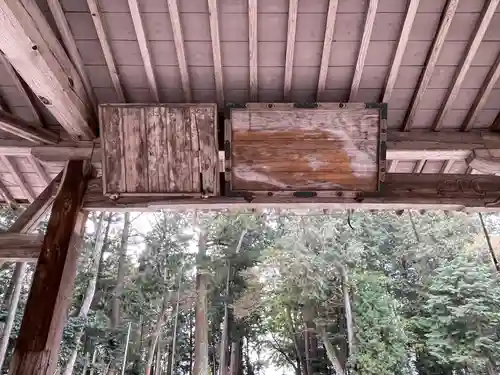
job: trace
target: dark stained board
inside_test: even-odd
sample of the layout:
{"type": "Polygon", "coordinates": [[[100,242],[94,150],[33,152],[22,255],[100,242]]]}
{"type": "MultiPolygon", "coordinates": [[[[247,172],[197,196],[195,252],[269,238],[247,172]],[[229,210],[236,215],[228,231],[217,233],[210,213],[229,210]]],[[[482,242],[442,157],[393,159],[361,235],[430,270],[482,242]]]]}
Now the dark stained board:
{"type": "Polygon", "coordinates": [[[216,104],[109,104],[100,106],[100,124],[102,144],[103,186],[104,194],[112,196],[184,195],[203,196],[217,195],[219,191],[219,181],[216,104]]]}
{"type": "Polygon", "coordinates": [[[231,172],[226,174],[232,192],[249,192],[258,193],[289,194],[299,191],[313,191],[323,193],[344,191],[357,192],[373,192],[378,190],[381,166],[379,154],[380,126],[384,127],[385,121],[382,117],[381,107],[358,104],[321,103],[315,108],[296,108],[291,104],[258,104],[252,103],[243,108],[232,108],[230,116],[230,130],[226,132],[226,139],[231,143],[231,172]]]}

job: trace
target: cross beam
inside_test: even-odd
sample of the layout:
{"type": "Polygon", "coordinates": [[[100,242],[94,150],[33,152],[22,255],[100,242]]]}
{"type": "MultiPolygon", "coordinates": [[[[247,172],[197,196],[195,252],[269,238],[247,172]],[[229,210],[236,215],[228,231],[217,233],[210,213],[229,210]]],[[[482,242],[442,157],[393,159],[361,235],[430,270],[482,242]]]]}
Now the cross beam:
{"type": "MultiPolygon", "coordinates": [[[[469,132],[465,133],[459,132],[411,132],[389,131],[387,135],[387,159],[400,161],[433,160],[466,160],[474,150],[489,149],[500,149],[500,134],[488,132],[469,132]]],[[[100,161],[101,153],[99,141],[92,142],[88,141],[72,142],[64,141],[54,145],[37,145],[24,141],[0,140],[0,155],[9,156],[34,156],[43,162],[59,162],[80,159],[88,159],[92,155],[94,163],[100,161]]],[[[223,152],[220,158],[224,159],[223,152]]]]}
{"type": "Polygon", "coordinates": [[[274,196],[255,196],[251,199],[238,197],[180,198],[144,197],[120,197],[114,200],[102,194],[102,185],[100,179],[96,179],[91,182],[84,202],[84,209],[104,211],[153,211],[161,209],[230,209],[289,208],[293,209],[302,208],[329,209],[384,209],[391,210],[412,208],[413,209],[431,209],[479,211],[500,211],[500,177],[487,175],[399,174],[386,174],[384,185],[380,193],[373,193],[356,197],[315,197],[309,198],[274,196]]]}

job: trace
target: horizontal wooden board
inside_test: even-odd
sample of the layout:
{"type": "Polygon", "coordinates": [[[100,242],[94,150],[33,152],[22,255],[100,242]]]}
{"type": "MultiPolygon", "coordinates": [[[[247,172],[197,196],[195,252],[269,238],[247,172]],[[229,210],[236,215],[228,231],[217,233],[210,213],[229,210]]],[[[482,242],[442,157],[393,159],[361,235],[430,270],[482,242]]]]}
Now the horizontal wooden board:
{"type": "Polygon", "coordinates": [[[192,195],[197,196],[218,194],[218,153],[216,115],[216,106],[211,104],[160,104],[142,105],[114,104],[100,106],[100,122],[102,138],[103,182],[104,193],[108,195],[192,195]]]}
{"type": "Polygon", "coordinates": [[[380,109],[350,103],[348,108],[342,108],[338,105],[320,106],[316,109],[307,109],[288,107],[284,105],[271,105],[267,108],[254,105],[244,109],[232,109],[231,114],[231,129],[227,136],[231,146],[231,170],[230,177],[231,191],[275,192],[308,190],[321,191],[377,191],[379,182],[379,157],[378,152],[381,117],[380,109]]]}

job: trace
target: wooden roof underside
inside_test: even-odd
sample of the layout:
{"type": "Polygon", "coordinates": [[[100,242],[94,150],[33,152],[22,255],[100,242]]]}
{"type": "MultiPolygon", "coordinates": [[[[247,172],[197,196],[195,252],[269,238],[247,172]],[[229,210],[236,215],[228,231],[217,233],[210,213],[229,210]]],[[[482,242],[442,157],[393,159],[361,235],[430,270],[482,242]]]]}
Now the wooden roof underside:
{"type": "MultiPolygon", "coordinates": [[[[454,131],[496,128],[500,106],[500,23],[499,0],[403,0],[179,0],[138,0],[37,0],[38,5],[65,47],[77,68],[83,71],[82,81],[88,80],[98,103],[131,102],[214,102],[220,105],[231,102],[332,101],[389,102],[388,127],[395,130],[437,130],[454,131]],[[65,19],[69,25],[69,34],[60,27],[65,19]],[[76,55],[72,51],[73,42],[76,47],[76,55]],[[59,5],[64,11],[58,15],[59,5]]],[[[62,169],[62,163],[44,163],[37,166],[30,156],[11,156],[0,159],[0,179],[14,199],[31,200],[29,190],[35,195],[62,169]]],[[[0,97],[3,108],[28,121],[64,133],[63,129],[6,63],[0,61],[0,97]]],[[[466,160],[405,160],[392,162],[388,171],[404,173],[466,173],[466,160]]],[[[10,134],[2,133],[4,139],[17,138],[10,134]]]]}

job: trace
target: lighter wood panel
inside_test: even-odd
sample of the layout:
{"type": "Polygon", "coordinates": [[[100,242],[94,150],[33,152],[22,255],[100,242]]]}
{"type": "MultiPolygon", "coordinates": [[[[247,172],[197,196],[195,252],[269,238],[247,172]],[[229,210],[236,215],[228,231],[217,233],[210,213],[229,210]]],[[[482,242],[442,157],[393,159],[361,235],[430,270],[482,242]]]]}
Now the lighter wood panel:
{"type": "Polygon", "coordinates": [[[164,146],[166,138],[166,121],[167,123],[165,108],[161,107],[148,107],[146,110],[148,162],[149,169],[148,170],[149,191],[156,192],[168,191],[168,168],[167,170],[168,160],[167,151],[164,146]]]}
{"type": "Polygon", "coordinates": [[[258,29],[257,25],[258,21],[258,0],[248,0],[249,26],[249,61],[250,71],[249,75],[250,81],[250,101],[258,101],[258,29]]]}
{"type": "Polygon", "coordinates": [[[285,101],[289,101],[290,99],[292,84],[293,69],[293,65],[295,46],[295,41],[297,20],[298,0],[289,0],[288,19],[288,26],[286,50],[285,63],[284,91],[284,97],[285,101]]]}
{"type": "Polygon", "coordinates": [[[125,152],[122,140],[124,135],[123,130],[123,121],[122,108],[112,107],[100,107],[100,132],[102,140],[102,151],[104,187],[104,194],[111,193],[122,193],[126,192],[126,186],[124,173],[125,169],[125,152]]]}
{"type": "Polygon", "coordinates": [[[202,189],[203,195],[217,195],[219,192],[219,170],[218,165],[219,161],[218,156],[218,148],[215,112],[209,109],[198,108],[200,109],[196,109],[197,115],[197,126],[199,133],[201,168],[202,189]]]}
{"type": "Polygon", "coordinates": [[[380,114],[378,110],[361,108],[346,110],[338,109],[327,110],[315,109],[273,110],[233,110],[231,116],[232,127],[231,142],[231,186],[232,190],[289,191],[309,189],[316,190],[350,190],[375,191],[378,184],[378,165],[377,154],[380,114]]]}
{"type": "Polygon", "coordinates": [[[322,96],[324,92],[326,85],[327,74],[328,70],[332,46],[334,35],[335,24],[337,12],[338,4],[338,0],[330,0],[328,9],[324,40],[321,60],[320,65],[320,70],[318,79],[317,98],[318,101],[322,100],[322,96]]]}

